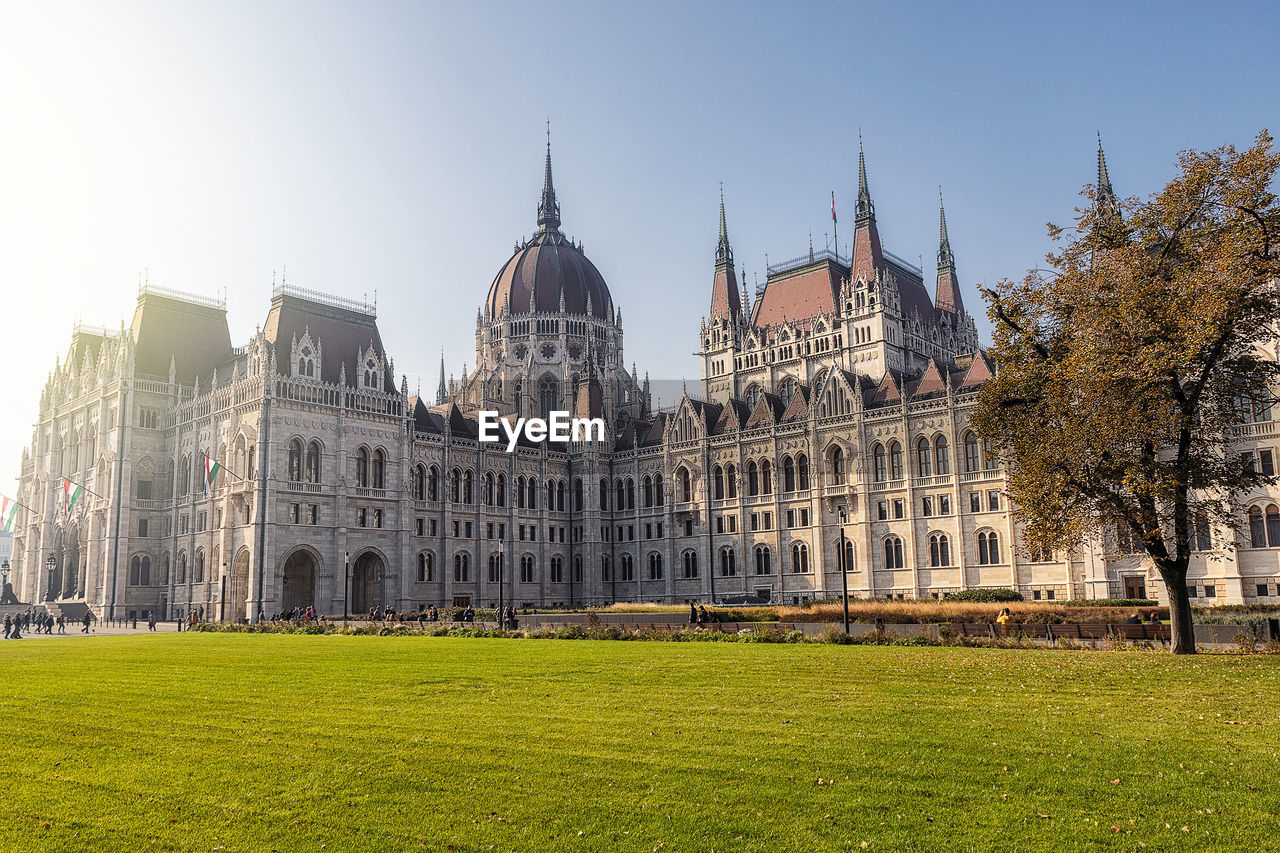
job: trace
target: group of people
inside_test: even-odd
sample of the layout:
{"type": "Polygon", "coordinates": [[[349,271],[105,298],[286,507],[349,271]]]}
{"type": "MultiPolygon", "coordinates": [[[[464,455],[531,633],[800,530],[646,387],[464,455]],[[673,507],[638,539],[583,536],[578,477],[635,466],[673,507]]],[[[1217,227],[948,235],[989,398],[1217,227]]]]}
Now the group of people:
{"type": "Polygon", "coordinates": [[[690,608],[689,623],[701,625],[709,623],[718,620],[715,615],[709,612],[705,606],[700,604],[696,606],[690,602],[690,608]]]}
{"type": "MultiPolygon", "coordinates": [[[[67,619],[61,613],[55,618],[46,610],[33,610],[29,609],[22,613],[4,616],[4,639],[21,639],[24,632],[30,633],[51,635],[55,633],[66,634],[67,619]]],[[[82,633],[89,633],[92,617],[91,612],[86,611],[82,620],[82,633]]]]}
{"type": "MultiPolygon", "coordinates": [[[[1151,611],[1146,621],[1146,624],[1161,624],[1162,621],[1158,612],[1151,611]]],[[[1126,620],[1126,624],[1143,624],[1143,620],[1140,613],[1136,611],[1126,620]]]]}

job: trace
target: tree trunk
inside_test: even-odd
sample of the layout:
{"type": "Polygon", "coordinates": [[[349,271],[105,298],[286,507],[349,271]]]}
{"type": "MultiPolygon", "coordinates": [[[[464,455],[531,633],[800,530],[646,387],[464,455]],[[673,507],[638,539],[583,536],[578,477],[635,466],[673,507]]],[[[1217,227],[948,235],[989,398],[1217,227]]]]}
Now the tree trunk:
{"type": "Polygon", "coordinates": [[[1196,648],[1189,593],[1186,584],[1186,568],[1158,566],[1161,577],[1164,582],[1169,602],[1170,618],[1171,650],[1173,654],[1196,654],[1196,648]]]}

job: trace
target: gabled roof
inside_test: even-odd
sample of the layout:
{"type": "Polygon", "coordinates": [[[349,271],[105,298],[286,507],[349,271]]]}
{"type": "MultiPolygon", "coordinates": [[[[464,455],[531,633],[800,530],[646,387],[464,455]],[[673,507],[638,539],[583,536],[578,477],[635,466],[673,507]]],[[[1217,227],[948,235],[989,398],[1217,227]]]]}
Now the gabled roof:
{"type": "Polygon", "coordinates": [[[809,404],[810,388],[801,384],[793,395],[781,417],[781,422],[790,422],[807,419],[809,414],[809,404]]]}
{"type": "Polygon", "coordinates": [[[928,366],[922,375],[910,384],[910,396],[914,398],[946,391],[946,384],[943,377],[941,368],[936,360],[931,359],[928,366]]]}
{"type": "Polygon", "coordinates": [[[746,429],[776,424],[786,409],[780,398],[775,394],[764,392],[745,424],[746,429]]]}
{"type": "Polygon", "coordinates": [[[869,401],[870,406],[900,401],[902,397],[902,381],[901,376],[896,370],[890,369],[885,374],[881,381],[872,394],[869,401]]]}
{"type": "Polygon", "coordinates": [[[957,383],[957,387],[964,388],[975,387],[994,377],[995,371],[994,366],[984,351],[980,349],[973,354],[972,362],[968,367],[960,381],[957,383]]]}

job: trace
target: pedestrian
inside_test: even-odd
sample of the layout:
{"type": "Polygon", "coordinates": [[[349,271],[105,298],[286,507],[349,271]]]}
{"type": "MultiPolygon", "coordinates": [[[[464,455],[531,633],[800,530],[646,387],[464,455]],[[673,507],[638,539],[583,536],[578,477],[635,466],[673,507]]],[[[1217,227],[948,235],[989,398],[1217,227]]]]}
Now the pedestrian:
{"type": "Polygon", "coordinates": [[[148,611],[147,616],[148,631],[152,632],[156,632],[156,619],[153,611],[148,611]]]}
{"type": "Polygon", "coordinates": [[[83,624],[82,633],[88,634],[90,630],[91,616],[91,611],[86,610],[82,619],[83,624]]]}
{"type": "Polygon", "coordinates": [[[709,620],[709,616],[705,607],[705,605],[698,605],[697,624],[706,624],[709,620]]]}
{"type": "Polygon", "coordinates": [[[21,619],[20,615],[14,617],[13,621],[12,630],[9,635],[9,639],[21,639],[21,619]]]}
{"type": "Polygon", "coordinates": [[[694,603],[690,602],[690,606],[689,623],[694,624],[698,622],[698,613],[696,607],[694,603]]]}
{"type": "Polygon", "coordinates": [[[65,634],[65,618],[61,613],[57,618],[57,622],[58,634],[65,634]]]}
{"type": "Polygon", "coordinates": [[[12,628],[12,621],[11,616],[6,614],[4,620],[4,639],[9,639],[12,628]]]}

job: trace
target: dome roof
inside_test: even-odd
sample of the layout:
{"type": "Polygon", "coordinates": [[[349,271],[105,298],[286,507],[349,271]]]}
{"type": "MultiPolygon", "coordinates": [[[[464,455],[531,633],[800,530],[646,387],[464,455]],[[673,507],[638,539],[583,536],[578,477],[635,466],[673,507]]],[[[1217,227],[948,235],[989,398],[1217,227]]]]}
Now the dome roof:
{"type": "Polygon", "coordinates": [[[507,262],[496,276],[490,289],[487,304],[491,316],[499,316],[506,312],[509,303],[511,313],[558,313],[563,299],[563,312],[571,314],[587,314],[589,303],[592,316],[608,321],[612,319],[612,304],[610,292],[601,274],[590,260],[557,231],[541,230],[507,262]]]}
{"type": "Polygon", "coordinates": [[[501,316],[509,306],[512,313],[559,313],[563,299],[563,312],[571,314],[588,314],[607,321],[612,321],[612,298],[602,275],[582,251],[560,232],[559,206],[556,201],[552,178],[550,150],[548,141],[543,192],[538,211],[539,229],[527,243],[522,244],[498,273],[491,286],[486,303],[490,316],[501,316]]]}

